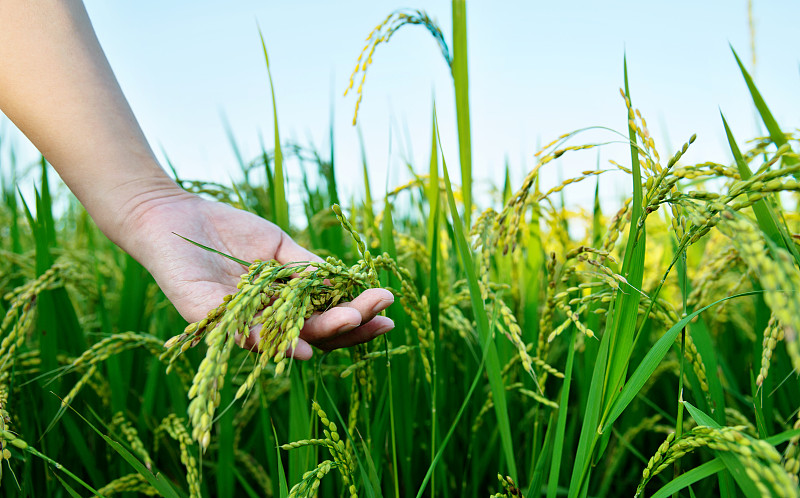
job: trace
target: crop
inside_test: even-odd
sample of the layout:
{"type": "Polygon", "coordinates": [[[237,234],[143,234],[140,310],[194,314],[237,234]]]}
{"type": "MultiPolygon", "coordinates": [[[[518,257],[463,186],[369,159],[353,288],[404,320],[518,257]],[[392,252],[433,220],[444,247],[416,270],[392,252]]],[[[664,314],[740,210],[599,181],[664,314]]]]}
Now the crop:
{"type": "Polygon", "coordinates": [[[186,325],[142,267],[106,240],[42,161],[34,201],[27,205],[5,179],[0,213],[0,470],[3,496],[161,495],[166,496],[606,496],[696,495],[797,496],[800,465],[800,337],[800,239],[798,137],[779,128],[750,76],[733,53],[770,136],[739,143],[721,118],[734,161],[686,163],[686,152],[703,137],[688,136],[676,152],[661,150],[633,101],[625,73],[619,108],[628,129],[608,132],[606,143],[584,143],[581,131],[562,134],[541,149],[525,179],[486,198],[472,196],[466,60],[466,21],[462,2],[454,1],[453,47],[424,11],[394,12],[372,32],[354,75],[361,84],[378,46],[405,25],[422,25],[433,35],[453,75],[458,110],[461,186],[453,184],[432,123],[430,164],[375,204],[366,182],[365,202],[341,202],[335,185],[334,158],[279,139],[256,159],[242,163],[242,180],[229,186],[176,177],[181,187],[275,220],[325,262],[242,261],[241,284],[201,321],[186,325]],[[388,311],[397,329],[369,344],[319,355],[308,363],[286,357],[307,318],[377,285],[391,290],[399,299],[388,311]],[[578,163],[609,141],[627,144],[625,154],[601,168],[593,166],[547,190],[539,182],[557,164],[578,163]],[[306,167],[302,208],[285,204],[283,157],[294,154],[306,167]],[[600,208],[599,184],[622,177],[632,192],[609,213],[600,208]],[[563,198],[577,182],[596,182],[593,207],[580,212],[565,208],[563,198]],[[236,344],[253,326],[260,326],[258,347],[248,352],[236,344]]]}

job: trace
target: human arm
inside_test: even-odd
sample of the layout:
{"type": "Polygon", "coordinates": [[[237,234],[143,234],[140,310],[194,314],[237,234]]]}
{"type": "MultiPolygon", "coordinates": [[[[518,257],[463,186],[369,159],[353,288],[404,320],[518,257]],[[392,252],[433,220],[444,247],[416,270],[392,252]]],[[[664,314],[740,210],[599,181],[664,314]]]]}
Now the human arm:
{"type": "MultiPolygon", "coordinates": [[[[197,248],[172,235],[173,231],[243,259],[312,260],[316,259],[273,224],[247,213],[197,197],[180,189],[161,168],[145,138],[99,44],[83,4],[77,0],[0,0],[0,108],[28,137],[45,156],[106,235],[145,266],[174,305],[187,321],[197,321],[234,289],[242,267],[197,248]]],[[[392,302],[391,292],[371,288],[348,304],[309,320],[300,337],[323,348],[343,347],[367,340],[392,327],[391,319],[374,315],[392,302]]],[[[312,350],[302,342],[294,356],[308,358],[312,350]]]]}

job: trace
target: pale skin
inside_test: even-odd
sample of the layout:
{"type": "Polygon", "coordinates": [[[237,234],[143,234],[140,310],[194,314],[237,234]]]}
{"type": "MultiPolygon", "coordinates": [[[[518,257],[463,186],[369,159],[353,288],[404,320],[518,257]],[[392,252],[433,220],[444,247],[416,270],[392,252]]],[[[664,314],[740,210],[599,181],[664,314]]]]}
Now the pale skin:
{"type": "MultiPolygon", "coordinates": [[[[99,44],[81,0],[0,0],[0,108],[45,156],[106,235],[147,269],[179,312],[189,323],[201,319],[233,291],[244,269],[241,265],[185,242],[173,232],[244,260],[319,261],[318,257],[297,244],[277,226],[254,215],[183,191],[162,169],[145,138],[99,44]]],[[[309,359],[313,353],[310,344],[327,351],[366,342],[394,327],[392,320],[378,314],[393,302],[393,295],[385,289],[368,289],[351,301],[308,319],[301,333],[301,341],[292,354],[299,359],[309,359]]],[[[249,339],[245,348],[255,343],[249,339]]]]}

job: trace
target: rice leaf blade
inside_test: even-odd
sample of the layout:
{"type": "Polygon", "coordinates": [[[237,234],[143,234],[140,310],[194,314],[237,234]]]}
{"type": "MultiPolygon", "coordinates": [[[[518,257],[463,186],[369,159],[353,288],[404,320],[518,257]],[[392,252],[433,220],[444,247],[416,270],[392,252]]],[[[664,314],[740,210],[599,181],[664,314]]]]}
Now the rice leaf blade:
{"type": "MultiPolygon", "coordinates": [[[[469,247],[464,232],[461,219],[458,213],[445,160],[442,156],[443,177],[445,181],[447,197],[453,222],[455,240],[462,266],[468,281],[472,308],[481,340],[485,341],[490,332],[485,305],[481,298],[476,272],[469,247]]],[[[494,408],[507,465],[512,479],[517,480],[516,464],[511,436],[510,423],[506,402],[505,389],[500,371],[500,365],[496,349],[493,342],[489,346],[485,365],[494,399],[494,408]]],[[[440,137],[438,150],[442,151],[440,137]]]]}
{"type": "Polygon", "coordinates": [[[652,495],[651,498],[666,498],[679,491],[701,480],[720,472],[726,468],[724,463],[719,457],[704,463],[699,466],[687,471],[669,482],[652,495]]]}
{"type": "Polygon", "coordinates": [[[288,233],[289,229],[289,213],[288,202],[286,196],[286,184],[284,171],[283,158],[280,139],[278,123],[277,108],[273,83],[266,46],[260,27],[258,29],[267,70],[270,88],[273,110],[274,140],[275,144],[274,153],[274,199],[276,210],[274,214],[276,223],[279,227],[288,233]]]}
{"type": "Polygon", "coordinates": [[[601,432],[606,432],[633,400],[653,373],[674,342],[681,330],[697,315],[718,304],[728,300],[758,294],[757,290],[723,298],[691,313],[677,322],[653,345],[616,398],[609,413],[601,427],[601,432]]]}
{"type": "Polygon", "coordinates": [[[451,67],[455,90],[458,136],[461,170],[462,193],[464,201],[464,226],[471,227],[472,195],[472,167],[469,89],[467,43],[466,0],[452,0],[453,31],[453,54],[451,67]]]}
{"type": "Polygon", "coordinates": [[[558,482],[564,449],[566,425],[567,421],[567,413],[569,409],[569,396],[572,377],[572,373],[575,351],[575,339],[578,333],[572,325],[570,328],[570,337],[561,395],[558,411],[558,415],[556,431],[555,442],[553,449],[547,492],[547,498],[555,498],[558,491],[558,482]]]}
{"type": "MultiPolygon", "coordinates": [[[[762,231],[777,245],[781,245],[792,253],[796,264],[800,267],[800,254],[790,236],[784,222],[778,222],[779,218],[766,198],[758,200],[752,207],[757,219],[758,224],[762,231]]],[[[732,133],[724,116],[720,113],[726,133],[728,142],[739,172],[742,179],[745,180],[751,177],[752,173],[749,168],[743,157],[732,133]]]]}
{"type": "MultiPolygon", "coordinates": [[[[748,88],[756,108],[773,142],[779,147],[787,143],[786,136],[781,130],[778,124],[756,86],[752,78],[746,69],[732,45],[729,45],[748,88]]],[[[785,160],[787,164],[791,165],[797,162],[794,158],[786,157],[785,160]]]]}
{"type": "MultiPolygon", "coordinates": [[[[722,461],[744,494],[749,498],[757,498],[761,495],[753,482],[746,472],[744,466],[736,455],[723,451],[717,451],[716,454],[722,461]]],[[[692,405],[688,402],[684,401],[685,406],[698,425],[704,425],[718,429],[722,427],[711,417],[692,405]]]]}

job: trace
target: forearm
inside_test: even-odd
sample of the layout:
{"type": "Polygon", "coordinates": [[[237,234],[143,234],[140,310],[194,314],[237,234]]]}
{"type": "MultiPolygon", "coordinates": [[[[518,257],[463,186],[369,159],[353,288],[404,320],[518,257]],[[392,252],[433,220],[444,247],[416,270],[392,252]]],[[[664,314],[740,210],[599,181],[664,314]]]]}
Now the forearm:
{"type": "Polygon", "coordinates": [[[92,216],[100,228],[115,242],[124,244],[124,227],[129,224],[128,218],[156,194],[177,191],[175,185],[158,164],[116,80],[96,37],[83,4],[78,0],[0,0],[0,108],[26,135],[49,161],[92,216]]]}

